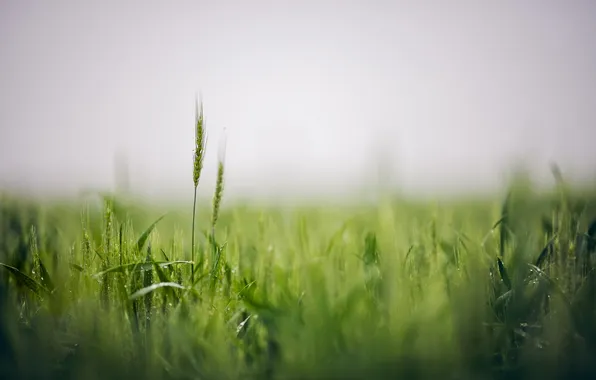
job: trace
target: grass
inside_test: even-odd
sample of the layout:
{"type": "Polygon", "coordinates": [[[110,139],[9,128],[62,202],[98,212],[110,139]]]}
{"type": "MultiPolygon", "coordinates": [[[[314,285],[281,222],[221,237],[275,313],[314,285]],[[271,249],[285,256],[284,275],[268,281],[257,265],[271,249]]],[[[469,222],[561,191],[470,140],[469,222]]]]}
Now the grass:
{"type": "MultiPolygon", "coordinates": [[[[542,195],[514,182],[504,200],[421,204],[398,199],[380,201],[376,206],[268,208],[220,208],[224,189],[224,165],[221,159],[210,213],[196,213],[196,196],[191,212],[160,214],[150,205],[135,204],[104,194],[100,208],[87,203],[38,203],[4,195],[0,202],[0,378],[267,379],[474,378],[589,378],[596,375],[592,359],[596,353],[596,278],[593,270],[596,247],[596,193],[570,191],[559,171],[555,170],[556,191],[542,195]]],[[[195,192],[198,185],[197,158],[193,178],[195,192]]],[[[204,139],[197,138],[197,150],[204,150],[204,139]]]]}

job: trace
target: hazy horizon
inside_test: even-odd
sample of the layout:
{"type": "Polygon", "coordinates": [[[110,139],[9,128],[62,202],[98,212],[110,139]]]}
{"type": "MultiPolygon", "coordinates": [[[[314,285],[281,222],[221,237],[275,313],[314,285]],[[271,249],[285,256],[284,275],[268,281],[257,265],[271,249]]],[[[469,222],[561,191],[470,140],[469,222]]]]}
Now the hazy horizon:
{"type": "Polygon", "coordinates": [[[191,194],[195,95],[202,94],[209,138],[201,189],[204,195],[212,192],[222,129],[226,129],[226,197],[316,194],[334,198],[379,182],[397,185],[405,193],[416,194],[496,189],[503,184],[504,173],[517,159],[526,162],[537,181],[551,181],[549,164],[556,161],[567,177],[585,180],[595,178],[596,97],[596,3],[588,1],[560,2],[551,1],[449,2],[351,2],[191,1],[166,3],[150,2],[0,1],[0,187],[20,188],[49,193],[73,193],[86,188],[113,189],[116,157],[129,165],[131,191],[148,196],[186,197],[191,194]]]}

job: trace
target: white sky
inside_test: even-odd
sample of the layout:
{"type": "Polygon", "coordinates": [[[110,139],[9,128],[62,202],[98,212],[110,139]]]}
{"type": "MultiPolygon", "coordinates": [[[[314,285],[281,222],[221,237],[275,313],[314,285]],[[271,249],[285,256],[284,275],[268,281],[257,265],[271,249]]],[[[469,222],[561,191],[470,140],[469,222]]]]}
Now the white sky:
{"type": "Polygon", "coordinates": [[[593,176],[596,159],[596,1],[584,1],[106,1],[0,1],[0,185],[48,191],[72,191],[84,187],[113,187],[115,152],[127,152],[133,190],[150,195],[191,195],[194,106],[195,93],[202,93],[210,139],[202,184],[206,195],[212,191],[221,128],[226,128],[226,190],[229,195],[305,194],[316,190],[336,195],[375,179],[379,154],[391,158],[395,182],[411,192],[493,187],[501,182],[501,171],[516,157],[525,157],[539,175],[548,177],[548,162],[555,159],[568,174],[593,176]]]}

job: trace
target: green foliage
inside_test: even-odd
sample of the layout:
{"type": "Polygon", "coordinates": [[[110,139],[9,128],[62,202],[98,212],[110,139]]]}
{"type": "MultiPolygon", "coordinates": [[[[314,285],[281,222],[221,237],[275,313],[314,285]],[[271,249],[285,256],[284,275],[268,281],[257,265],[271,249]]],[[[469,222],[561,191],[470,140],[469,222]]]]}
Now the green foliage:
{"type": "MultiPolygon", "coordinates": [[[[0,301],[5,312],[1,325],[13,360],[41,360],[36,369],[48,377],[120,377],[130,373],[145,378],[384,378],[431,378],[445,371],[459,377],[510,376],[541,377],[592,374],[594,367],[587,358],[596,352],[596,277],[593,270],[596,210],[589,195],[580,197],[568,190],[553,197],[523,194],[513,186],[506,202],[462,204],[423,207],[403,201],[366,208],[305,208],[286,211],[243,208],[219,210],[218,237],[213,232],[213,217],[196,219],[203,230],[200,250],[207,253],[191,279],[192,261],[185,260],[185,232],[177,228],[189,219],[177,213],[164,220],[149,209],[134,221],[146,227],[136,235],[133,220],[122,202],[116,214],[114,199],[95,210],[84,207],[82,222],[80,209],[55,209],[50,205],[26,206],[36,218],[24,220],[20,229],[4,227],[5,240],[21,236],[26,248],[18,268],[9,261],[19,257],[19,244],[3,245],[0,301]],[[49,219],[64,222],[60,239],[47,235],[49,219]],[[494,222],[494,205],[499,211],[494,222]],[[91,231],[102,239],[90,238],[91,231]]],[[[16,365],[8,375],[27,377],[32,369],[16,365]]],[[[23,203],[12,203],[17,214],[24,215],[23,203]]]]}
{"type": "Polygon", "coordinates": [[[197,115],[193,180],[195,191],[192,213],[179,212],[167,217],[155,207],[124,202],[104,193],[97,208],[87,204],[55,205],[2,197],[0,205],[0,378],[142,378],[147,379],[416,378],[588,378],[596,376],[592,359],[596,353],[596,195],[570,191],[558,169],[553,168],[558,190],[553,194],[537,194],[523,178],[512,184],[504,200],[424,204],[398,199],[368,206],[279,208],[223,207],[224,167],[220,160],[210,218],[196,212],[196,192],[204,150],[203,107],[197,115]],[[192,231],[180,229],[192,220],[192,231]],[[195,229],[200,229],[198,244],[195,248],[195,229]],[[145,228],[141,234],[135,232],[136,225],[145,228]]]}

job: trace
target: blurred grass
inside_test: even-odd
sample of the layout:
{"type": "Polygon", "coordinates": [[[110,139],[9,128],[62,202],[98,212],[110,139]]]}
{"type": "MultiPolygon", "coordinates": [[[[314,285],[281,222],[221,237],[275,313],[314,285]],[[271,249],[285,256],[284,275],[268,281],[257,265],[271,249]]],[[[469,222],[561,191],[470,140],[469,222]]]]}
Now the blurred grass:
{"type": "Polygon", "coordinates": [[[588,378],[596,375],[596,367],[591,360],[596,353],[596,280],[593,272],[596,230],[596,192],[573,192],[560,179],[556,191],[538,194],[522,182],[513,184],[506,199],[416,203],[401,199],[385,199],[373,205],[273,208],[242,206],[221,209],[215,230],[212,216],[199,203],[197,218],[197,262],[191,266],[191,212],[161,209],[105,195],[96,202],[39,203],[4,195],[0,200],[0,378],[73,378],[216,379],[331,378],[354,379],[391,378],[588,378]]]}

